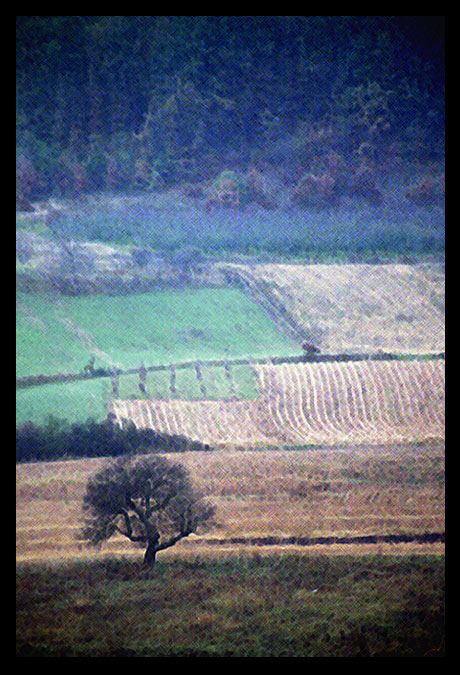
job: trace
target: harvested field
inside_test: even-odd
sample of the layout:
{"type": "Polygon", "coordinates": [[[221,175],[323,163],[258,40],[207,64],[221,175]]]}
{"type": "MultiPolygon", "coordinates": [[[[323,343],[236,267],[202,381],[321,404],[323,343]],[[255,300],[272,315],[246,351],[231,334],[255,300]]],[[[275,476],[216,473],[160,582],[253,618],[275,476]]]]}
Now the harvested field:
{"type": "Polygon", "coordinates": [[[159,432],[182,435],[212,445],[248,446],[267,445],[294,445],[352,443],[371,443],[417,441],[444,436],[445,365],[443,360],[409,361],[365,361],[314,363],[291,363],[256,366],[259,385],[258,399],[247,401],[114,400],[111,406],[119,424],[125,419],[132,420],[138,428],[149,427],[159,432]]]}
{"type": "Polygon", "coordinates": [[[259,392],[260,408],[265,423],[264,427],[286,444],[359,442],[374,443],[417,440],[444,435],[444,361],[390,361],[386,362],[366,361],[345,363],[323,363],[287,364],[259,367],[260,385],[259,392]]]}
{"type": "MultiPolygon", "coordinates": [[[[170,460],[181,464],[189,470],[194,481],[217,507],[217,524],[210,532],[193,535],[162,555],[219,555],[223,552],[258,550],[262,552],[292,550],[310,552],[347,553],[377,549],[381,552],[439,552],[445,547],[442,542],[360,543],[306,546],[286,545],[286,538],[379,536],[444,532],[444,443],[439,440],[424,443],[329,447],[294,450],[185,452],[166,455],[170,460]],[[270,538],[271,546],[256,546],[253,538],[270,538]]],[[[81,524],[81,503],[87,481],[108,459],[91,459],[17,465],[17,561],[91,556],[122,553],[139,556],[143,553],[122,537],[115,537],[105,544],[100,554],[82,547],[77,535],[81,524]]]]}
{"type": "Polygon", "coordinates": [[[411,353],[442,352],[445,348],[444,287],[445,277],[442,264],[332,264],[300,265],[290,264],[226,265],[229,276],[246,289],[289,334],[313,343],[324,352],[337,353],[341,352],[396,351],[411,353]]]}
{"type": "Polygon", "coordinates": [[[180,435],[212,445],[253,446],[271,444],[271,438],[257,425],[258,401],[198,401],[174,400],[123,400],[115,399],[112,403],[112,409],[119,423],[123,425],[123,420],[132,420],[137,428],[150,428],[163,433],[180,435]]]}

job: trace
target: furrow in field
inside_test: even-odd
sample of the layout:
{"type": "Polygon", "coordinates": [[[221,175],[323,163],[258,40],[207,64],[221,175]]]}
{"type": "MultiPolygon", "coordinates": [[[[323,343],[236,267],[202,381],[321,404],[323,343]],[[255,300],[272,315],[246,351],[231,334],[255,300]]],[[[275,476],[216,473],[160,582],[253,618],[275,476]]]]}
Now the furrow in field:
{"type": "Polygon", "coordinates": [[[331,368],[335,376],[335,382],[337,394],[341,406],[343,427],[351,431],[355,428],[355,426],[351,404],[348,396],[347,389],[346,373],[345,368],[337,367],[331,368]]]}
{"type": "Polygon", "coordinates": [[[287,439],[287,432],[284,427],[284,422],[281,411],[281,401],[282,395],[274,380],[273,368],[266,366],[262,366],[257,369],[265,376],[263,380],[263,387],[259,390],[262,395],[262,399],[267,407],[270,417],[273,422],[275,433],[287,439]]]}
{"type": "Polygon", "coordinates": [[[327,423],[324,417],[324,413],[318,393],[317,383],[313,364],[306,363],[305,366],[304,371],[308,387],[311,395],[310,399],[311,403],[312,419],[313,419],[317,430],[321,433],[327,433],[327,423]]]}
{"type": "Polygon", "coordinates": [[[363,406],[362,395],[360,391],[360,384],[356,372],[355,363],[351,362],[351,363],[344,364],[344,374],[346,385],[347,395],[347,399],[350,407],[352,424],[353,428],[359,433],[364,433],[367,431],[362,419],[362,412],[363,406]]]}
{"type": "Polygon", "coordinates": [[[440,361],[407,362],[401,361],[362,361],[358,362],[308,363],[272,365],[265,364],[257,368],[259,383],[259,397],[251,401],[114,401],[114,410],[118,423],[123,418],[131,418],[137,426],[148,426],[163,432],[182,435],[211,444],[333,444],[343,442],[372,442],[395,440],[414,440],[444,435],[444,363],[440,361]]]}
{"type": "Polygon", "coordinates": [[[308,407],[308,400],[306,396],[308,392],[302,383],[302,377],[303,369],[293,367],[292,372],[295,379],[295,383],[298,393],[295,399],[298,405],[299,411],[299,416],[301,420],[301,425],[309,437],[313,437],[314,431],[309,420],[304,412],[308,407]]]}
{"type": "Polygon", "coordinates": [[[328,420],[328,425],[332,435],[343,435],[345,428],[337,418],[337,409],[338,403],[335,389],[331,383],[331,372],[333,369],[330,364],[326,364],[318,363],[318,380],[322,388],[322,393],[325,405],[326,416],[328,420]]]}
{"type": "Polygon", "coordinates": [[[444,409],[445,401],[444,397],[445,383],[445,370],[444,363],[429,362],[427,370],[428,377],[423,379],[424,391],[424,402],[426,402],[428,412],[431,420],[434,424],[439,423],[440,420],[444,421],[444,409]]]}
{"type": "Polygon", "coordinates": [[[302,425],[299,419],[297,407],[296,403],[299,395],[298,389],[293,383],[291,379],[292,370],[289,364],[283,364],[280,370],[282,388],[283,416],[291,438],[291,442],[305,442],[305,434],[306,430],[304,428],[302,434],[302,425]]]}
{"type": "MultiPolygon", "coordinates": [[[[411,381],[414,392],[414,398],[417,402],[417,407],[424,422],[427,429],[435,427],[439,428],[444,426],[444,406],[445,398],[444,393],[445,389],[444,368],[444,364],[438,364],[433,372],[435,376],[433,380],[431,376],[425,378],[420,376],[420,364],[414,364],[411,381]]],[[[426,364],[430,367],[427,369],[428,373],[434,364],[426,364]]]]}
{"type": "Polygon", "coordinates": [[[368,361],[367,364],[369,375],[369,379],[372,384],[371,389],[374,395],[375,408],[374,406],[376,420],[385,433],[390,433],[393,425],[392,421],[387,409],[386,400],[386,394],[383,381],[378,367],[380,364],[372,361],[368,361]]]}
{"type": "Polygon", "coordinates": [[[401,416],[405,425],[416,428],[420,425],[420,420],[415,407],[415,401],[410,388],[410,373],[412,364],[404,363],[401,368],[398,368],[398,363],[393,364],[393,370],[400,394],[403,407],[401,411],[401,416]]]}

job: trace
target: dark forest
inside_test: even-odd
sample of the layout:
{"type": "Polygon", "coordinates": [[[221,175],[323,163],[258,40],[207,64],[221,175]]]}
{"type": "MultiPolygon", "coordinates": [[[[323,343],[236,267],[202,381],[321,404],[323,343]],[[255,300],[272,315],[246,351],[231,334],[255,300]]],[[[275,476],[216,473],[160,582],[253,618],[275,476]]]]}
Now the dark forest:
{"type": "Polygon", "coordinates": [[[18,16],[16,26],[17,100],[16,149],[17,203],[55,195],[75,197],[104,189],[115,192],[156,190],[181,185],[193,186],[226,170],[276,171],[285,182],[295,184],[306,170],[317,176],[329,171],[336,177],[338,165],[356,173],[360,167],[395,172],[442,163],[444,148],[444,17],[364,16],[197,16],[18,16]]]}

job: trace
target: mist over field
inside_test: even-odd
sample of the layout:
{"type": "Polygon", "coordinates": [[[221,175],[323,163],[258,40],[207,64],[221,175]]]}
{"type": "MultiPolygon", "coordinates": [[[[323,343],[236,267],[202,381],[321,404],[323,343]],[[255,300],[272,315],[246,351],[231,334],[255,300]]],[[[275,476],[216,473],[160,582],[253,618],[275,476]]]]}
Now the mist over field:
{"type": "Polygon", "coordinates": [[[48,211],[44,233],[55,237],[131,244],[170,254],[185,246],[195,246],[202,255],[256,254],[299,257],[373,255],[442,255],[444,240],[444,17],[169,17],[109,17],[17,17],[17,107],[16,202],[20,211],[48,211]],[[61,212],[62,200],[75,201],[68,214],[61,212]]]}
{"type": "Polygon", "coordinates": [[[445,239],[443,205],[426,207],[409,205],[403,195],[409,179],[405,177],[383,179],[385,203],[376,207],[347,198],[339,205],[307,209],[291,204],[289,190],[273,178],[266,181],[276,205],[270,211],[256,204],[249,204],[243,209],[225,209],[208,212],[203,199],[192,198],[182,194],[179,189],[171,189],[165,194],[124,196],[102,193],[88,197],[86,203],[54,202],[60,207],[59,220],[49,225],[51,232],[57,236],[77,241],[99,241],[151,248],[157,254],[170,257],[174,251],[186,247],[193,247],[210,258],[243,254],[278,260],[288,258],[314,260],[341,257],[350,262],[366,260],[377,263],[379,254],[384,259],[401,260],[403,256],[443,258],[445,239]]]}

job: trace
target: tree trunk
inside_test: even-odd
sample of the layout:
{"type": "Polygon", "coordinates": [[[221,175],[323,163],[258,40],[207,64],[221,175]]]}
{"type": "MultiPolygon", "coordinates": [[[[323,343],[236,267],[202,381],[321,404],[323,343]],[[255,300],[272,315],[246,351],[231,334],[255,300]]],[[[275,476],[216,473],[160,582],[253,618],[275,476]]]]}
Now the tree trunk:
{"type": "Polygon", "coordinates": [[[156,557],[157,549],[156,543],[149,543],[146,550],[144,555],[143,564],[148,566],[152,566],[155,562],[156,557]]]}

